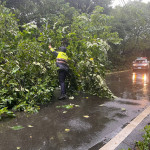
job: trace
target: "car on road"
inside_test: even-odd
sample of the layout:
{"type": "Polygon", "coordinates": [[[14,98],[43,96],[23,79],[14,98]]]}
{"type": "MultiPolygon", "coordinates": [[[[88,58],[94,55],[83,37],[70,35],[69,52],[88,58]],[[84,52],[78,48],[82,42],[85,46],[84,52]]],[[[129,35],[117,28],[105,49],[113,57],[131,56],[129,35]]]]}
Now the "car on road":
{"type": "Polygon", "coordinates": [[[133,60],[133,64],[132,67],[133,71],[138,70],[149,70],[149,60],[148,62],[147,57],[137,57],[137,58],[134,62],[133,60]]]}

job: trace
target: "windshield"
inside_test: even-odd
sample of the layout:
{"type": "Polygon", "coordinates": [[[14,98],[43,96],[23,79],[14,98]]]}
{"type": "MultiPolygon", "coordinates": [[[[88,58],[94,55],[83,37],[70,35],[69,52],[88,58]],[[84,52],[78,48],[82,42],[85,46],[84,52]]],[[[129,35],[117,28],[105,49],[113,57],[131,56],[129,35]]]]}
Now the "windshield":
{"type": "Polygon", "coordinates": [[[148,61],[146,60],[137,60],[134,62],[139,63],[143,63],[148,61]]]}

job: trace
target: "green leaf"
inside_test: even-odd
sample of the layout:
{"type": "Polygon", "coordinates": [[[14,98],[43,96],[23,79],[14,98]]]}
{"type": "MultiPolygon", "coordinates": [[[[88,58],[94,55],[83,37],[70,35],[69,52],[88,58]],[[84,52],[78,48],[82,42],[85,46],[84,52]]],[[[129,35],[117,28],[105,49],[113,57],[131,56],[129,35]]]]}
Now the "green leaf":
{"type": "Polygon", "coordinates": [[[73,108],[73,105],[66,105],[65,107],[66,109],[70,109],[73,108]]]}
{"type": "Polygon", "coordinates": [[[16,130],[20,130],[24,128],[25,127],[19,125],[17,126],[10,127],[11,129],[16,130]]]}
{"type": "Polygon", "coordinates": [[[56,108],[61,108],[61,106],[56,106],[56,108]]]}
{"type": "Polygon", "coordinates": [[[16,73],[19,69],[19,67],[15,67],[14,69],[13,67],[12,74],[16,73]]]}

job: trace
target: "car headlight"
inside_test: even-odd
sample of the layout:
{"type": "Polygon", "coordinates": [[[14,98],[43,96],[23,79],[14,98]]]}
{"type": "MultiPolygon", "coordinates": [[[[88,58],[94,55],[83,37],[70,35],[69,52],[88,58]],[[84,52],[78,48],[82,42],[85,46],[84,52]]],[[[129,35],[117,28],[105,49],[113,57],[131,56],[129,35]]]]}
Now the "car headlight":
{"type": "Polygon", "coordinates": [[[144,64],[144,66],[147,66],[149,64],[144,64]]]}

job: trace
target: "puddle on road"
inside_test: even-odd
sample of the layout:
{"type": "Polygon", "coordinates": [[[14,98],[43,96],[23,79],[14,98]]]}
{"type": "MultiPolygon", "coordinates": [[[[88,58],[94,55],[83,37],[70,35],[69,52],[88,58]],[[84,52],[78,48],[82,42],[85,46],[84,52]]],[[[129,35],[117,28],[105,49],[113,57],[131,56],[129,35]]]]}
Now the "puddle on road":
{"type": "Polygon", "coordinates": [[[109,110],[104,106],[99,106],[107,100],[102,100],[97,97],[92,96],[88,98],[84,97],[78,97],[73,100],[56,101],[46,107],[41,109],[39,113],[26,116],[27,114],[23,113],[18,117],[14,119],[8,120],[1,122],[0,131],[0,150],[8,150],[17,149],[17,147],[21,147],[21,149],[26,150],[53,150],[66,149],[73,150],[77,148],[80,144],[89,142],[96,132],[99,132],[105,128],[105,124],[111,120],[107,117],[109,110]],[[69,105],[71,103],[80,107],[74,107],[70,109],[66,109],[65,107],[57,108],[59,106],[69,105]],[[13,130],[9,128],[14,126],[20,126],[25,127],[19,130],[13,130]],[[83,116],[88,116],[87,118],[83,116]],[[67,111],[64,113],[62,112],[67,111]]]}

